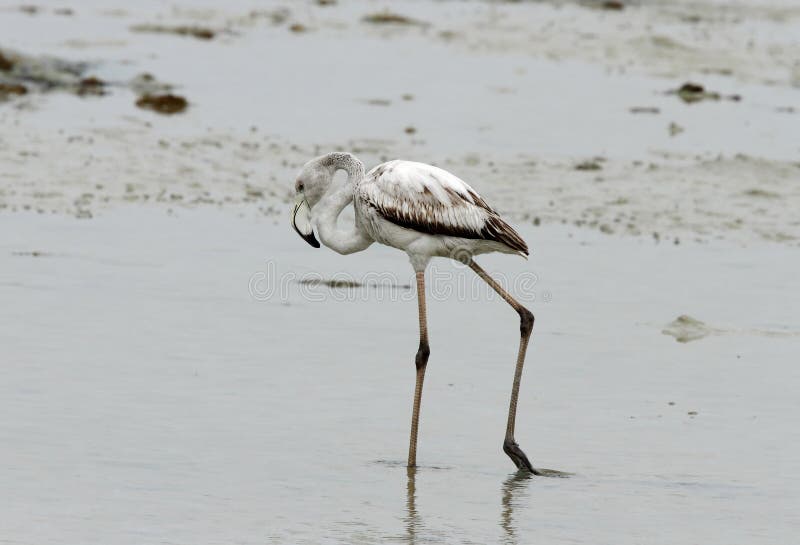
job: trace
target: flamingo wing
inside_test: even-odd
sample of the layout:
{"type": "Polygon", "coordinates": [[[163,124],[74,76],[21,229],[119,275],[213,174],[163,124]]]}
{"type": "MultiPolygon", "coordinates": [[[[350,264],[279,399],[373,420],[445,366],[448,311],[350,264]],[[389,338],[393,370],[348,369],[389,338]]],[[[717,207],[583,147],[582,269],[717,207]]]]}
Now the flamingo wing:
{"type": "Polygon", "coordinates": [[[480,195],[465,182],[449,172],[431,165],[403,160],[395,160],[377,166],[368,173],[357,189],[357,195],[387,220],[397,225],[431,235],[441,235],[472,239],[480,239],[502,243],[512,249],[525,255],[529,253],[527,245],[518,233],[493,210],[480,195]]]}

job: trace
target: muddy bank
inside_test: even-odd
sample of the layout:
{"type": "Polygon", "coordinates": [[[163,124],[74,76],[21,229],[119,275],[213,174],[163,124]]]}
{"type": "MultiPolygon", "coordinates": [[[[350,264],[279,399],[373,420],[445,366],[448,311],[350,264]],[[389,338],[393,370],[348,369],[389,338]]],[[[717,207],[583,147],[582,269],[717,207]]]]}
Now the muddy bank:
{"type": "Polygon", "coordinates": [[[74,62],[55,57],[47,56],[37,57],[7,48],[0,48],[0,84],[7,87],[16,86],[25,90],[18,94],[26,94],[30,92],[65,91],[80,95],[89,94],[93,89],[95,94],[106,84],[96,77],[89,74],[91,67],[89,62],[74,62]]]}
{"type": "MultiPolygon", "coordinates": [[[[438,164],[472,183],[491,204],[515,222],[533,224],[565,224],[577,230],[592,229],[610,235],[633,236],[658,243],[681,244],[727,239],[745,243],[763,240],[793,245],[800,244],[800,227],[795,212],[800,206],[800,164],[766,160],[741,155],[732,157],[653,157],[649,162],[606,159],[589,168],[577,158],[558,160],[534,155],[518,161],[499,161],[476,154],[448,157],[418,152],[413,158],[438,164]]],[[[283,222],[290,198],[291,181],[305,160],[338,146],[300,146],[257,131],[245,134],[209,132],[201,137],[164,137],[143,127],[50,136],[31,134],[0,137],[0,160],[4,165],[0,195],[0,213],[34,211],[43,214],[66,214],[91,217],[122,206],[152,204],[167,210],[210,206],[228,208],[245,215],[266,215],[283,222]],[[60,153],[59,175],[54,178],[51,164],[45,158],[47,153],[60,153]]],[[[402,153],[386,142],[354,141],[342,147],[355,152],[370,166],[402,153]]]]}
{"type": "Polygon", "coordinates": [[[623,10],[594,9],[575,2],[465,3],[420,2],[384,12],[369,2],[312,4],[303,9],[268,2],[256,10],[242,1],[209,10],[182,4],[166,11],[155,2],[121,8],[82,9],[65,18],[46,5],[33,14],[14,9],[0,11],[7,32],[0,50],[0,123],[15,128],[0,135],[0,211],[76,215],[88,219],[118,207],[156,204],[167,210],[207,206],[236,208],[237,213],[281,218],[295,171],[310,157],[338,148],[353,151],[369,165],[398,157],[435,163],[463,177],[514,222],[538,225],[557,224],[674,245],[723,239],[799,244],[800,172],[795,130],[800,99],[792,78],[796,46],[783,40],[798,19],[797,8],[777,3],[729,6],[691,3],[655,4],[625,3],[623,10]],[[321,50],[362,67],[363,77],[330,67],[321,50]],[[188,29],[214,29],[212,39],[194,39],[188,29]],[[147,22],[159,25],[155,34],[130,31],[147,22]],[[46,24],[51,38],[47,45],[37,38],[46,24]],[[189,58],[203,59],[205,70],[195,70],[189,58]],[[297,24],[304,32],[288,32],[297,24]]]}
{"type": "MultiPolygon", "coordinates": [[[[109,68],[98,62],[78,61],[69,61],[53,56],[36,56],[9,49],[0,49],[0,102],[22,97],[31,94],[41,94],[59,92],[71,94],[80,97],[102,97],[114,91],[130,91],[140,96],[135,103],[138,107],[165,114],[179,113],[186,109],[188,102],[184,97],[166,92],[171,91],[175,86],[160,81],[148,73],[141,73],[123,81],[107,81],[93,74],[109,68]]],[[[29,110],[37,108],[32,101],[17,100],[15,104],[8,104],[22,110],[29,110]]]]}

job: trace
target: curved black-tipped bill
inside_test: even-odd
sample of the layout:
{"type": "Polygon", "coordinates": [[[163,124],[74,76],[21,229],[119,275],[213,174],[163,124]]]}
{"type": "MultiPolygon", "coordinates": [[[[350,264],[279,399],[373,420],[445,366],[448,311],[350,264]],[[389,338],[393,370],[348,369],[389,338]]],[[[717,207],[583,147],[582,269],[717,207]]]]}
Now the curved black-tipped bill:
{"type": "Polygon", "coordinates": [[[309,206],[301,193],[297,198],[292,215],[291,221],[294,229],[301,237],[313,247],[320,248],[320,243],[315,237],[309,216],[309,206]]]}

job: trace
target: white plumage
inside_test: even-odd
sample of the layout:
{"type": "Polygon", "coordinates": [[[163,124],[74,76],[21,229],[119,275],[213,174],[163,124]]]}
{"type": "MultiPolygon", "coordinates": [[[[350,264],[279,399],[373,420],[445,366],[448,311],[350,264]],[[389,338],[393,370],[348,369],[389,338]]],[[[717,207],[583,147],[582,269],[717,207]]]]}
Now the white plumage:
{"type": "Polygon", "coordinates": [[[367,173],[354,187],[354,204],[357,219],[372,238],[379,242],[405,250],[412,256],[412,261],[425,255],[453,257],[456,251],[460,257],[494,251],[528,255],[527,246],[520,236],[464,181],[443,169],[431,165],[410,161],[396,160],[379,165],[367,173]],[[402,232],[398,227],[412,232],[402,232]]]}

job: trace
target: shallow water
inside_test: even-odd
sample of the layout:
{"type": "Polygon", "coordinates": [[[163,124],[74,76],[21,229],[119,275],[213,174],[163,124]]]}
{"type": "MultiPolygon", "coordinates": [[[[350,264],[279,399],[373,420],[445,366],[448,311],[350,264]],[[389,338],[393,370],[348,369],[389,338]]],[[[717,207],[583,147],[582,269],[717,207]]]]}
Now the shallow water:
{"type": "Polygon", "coordinates": [[[150,208],[130,208],[89,221],[57,216],[0,215],[0,439],[1,535],[7,543],[377,543],[790,543],[800,528],[795,507],[800,499],[800,434],[796,427],[799,332],[797,253],[783,246],[675,246],[555,228],[521,228],[535,253],[531,261],[490,255],[481,263],[522,291],[537,318],[522,387],[516,438],[537,466],[575,473],[567,479],[521,477],[500,449],[518,336],[516,316],[461,268],[439,261],[430,275],[429,319],[432,350],[423,402],[418,470],[409,476],[405,467],[417,335],[414,290],[339,289],[298,284],[297,277],[310,272],[362,279],[369,273],[392,273],[395,284],[408,284],[413,277],[404,255],[380,246],[347,258],[308,247],[284,226],[205,209],[170,217],[150,208]],[[689,314],[724,332],[684,345],[660,330],[680,314],[689,314]],[[286,286],[266,297],[267,286],[286,286]]]}

